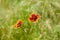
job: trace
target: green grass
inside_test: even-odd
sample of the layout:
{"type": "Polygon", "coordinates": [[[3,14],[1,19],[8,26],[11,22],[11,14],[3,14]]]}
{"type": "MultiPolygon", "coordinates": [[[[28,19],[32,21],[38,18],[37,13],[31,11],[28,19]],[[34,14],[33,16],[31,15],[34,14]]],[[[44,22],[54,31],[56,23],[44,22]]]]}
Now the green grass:
{"type": "Polygon", "coordinates": [[[60,0],[0,0],[0,40],[60,40],[60,0]],[[41,15],[41,17],[38,22],[38,23],[29,22],[28,20],[29,16],[32,12],[35,13],[37,13],[41,15]],[[21,19],[23,20],[23,24],[20,28],[16,29],[13,28],[13,26],[17,21],[18,20],[21,19]]]}

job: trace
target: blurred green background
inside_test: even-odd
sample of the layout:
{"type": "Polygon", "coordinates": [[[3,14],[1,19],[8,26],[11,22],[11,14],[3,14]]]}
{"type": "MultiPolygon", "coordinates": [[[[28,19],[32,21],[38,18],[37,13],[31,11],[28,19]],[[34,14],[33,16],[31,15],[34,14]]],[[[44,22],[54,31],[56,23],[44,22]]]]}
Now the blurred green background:
{"type": "Polygon", "coordinates": [[[0,0],[0,40],[60,40],[60,0],[0,0]],[[38,22],[39,23],[34,23],[30,22],[27,20],[29,17],[29,16],[32,12],[35,13],[37,13],[41,15],[41,17],[38,22]],[[17,20],[21,19],[24,21],[22,26],[20,27],[22,28],[14,29],[13,26],[17,21],[17,20]]]}

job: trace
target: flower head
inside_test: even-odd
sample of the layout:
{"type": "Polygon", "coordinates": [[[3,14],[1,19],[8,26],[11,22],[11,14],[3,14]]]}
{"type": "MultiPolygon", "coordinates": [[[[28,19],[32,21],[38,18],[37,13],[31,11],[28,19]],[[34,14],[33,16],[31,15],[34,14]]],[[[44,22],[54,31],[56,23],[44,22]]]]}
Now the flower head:
{"type": "Polygon", "coordinates": [[[16,24],[15,23],[14,28],[20,28],[22,24],[22,20],[18,20],[16,24]]]}
{"type": "Polygon", "coordinates": [[[37,22],[41,16],[38,14],[31,14],[29,18],[29,21],[33,22],[37,22]]]}

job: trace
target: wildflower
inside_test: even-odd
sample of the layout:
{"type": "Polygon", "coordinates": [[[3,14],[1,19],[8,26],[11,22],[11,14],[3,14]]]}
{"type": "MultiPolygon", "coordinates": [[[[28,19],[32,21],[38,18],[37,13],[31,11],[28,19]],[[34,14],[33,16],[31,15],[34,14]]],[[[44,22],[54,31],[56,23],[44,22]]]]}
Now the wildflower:
{"type": "Polygon", "coordinates": [[[20,28],[22,24],[22,20],[18,20],[16,24],[15,23],[14,28],[20,28]]]}
{"type": "Polygon", "coordinates": [[[31,14],[29,18],[29,21],[33,22],[37,22],[41,16],[38,14],[31,14]]]}

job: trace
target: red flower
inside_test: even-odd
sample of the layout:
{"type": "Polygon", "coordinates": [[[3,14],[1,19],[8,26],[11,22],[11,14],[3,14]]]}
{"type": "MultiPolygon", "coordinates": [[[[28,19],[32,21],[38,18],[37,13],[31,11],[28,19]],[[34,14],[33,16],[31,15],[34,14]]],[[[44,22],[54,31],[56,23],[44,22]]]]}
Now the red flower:
{"type": "Polygon", "coordinates": [[[14,28],[20,28],[22,24],[22,20],[18,20],[16,24],[15,23],[14,28]]]}
{"type": "Polygon", "coordinates": [[[38,21],[41,16],[38,14],[31,14],[29,18],[29,21],[36,22],[38,21]]]}

